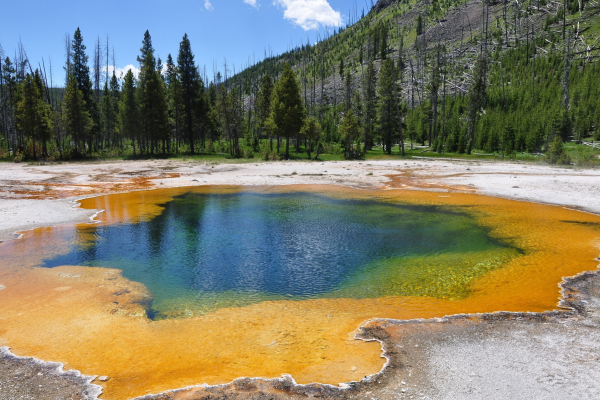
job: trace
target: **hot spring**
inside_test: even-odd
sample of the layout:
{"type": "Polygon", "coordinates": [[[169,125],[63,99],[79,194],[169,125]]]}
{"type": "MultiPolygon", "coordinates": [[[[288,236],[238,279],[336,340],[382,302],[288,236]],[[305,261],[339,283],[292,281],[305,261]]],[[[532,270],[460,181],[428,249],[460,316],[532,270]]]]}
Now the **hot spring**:
{"type": "Polygon", "coordinates": [[[494,238],[468,214],[435,206],[404,205],[381,201],[338,199],[309,193],[264,194],[248,192],[228,194],[190,192],[159,205],[163,212],[147,220],[113,225],[87,225],[74,232],[71,251],[44,261],[43,267],[74,265],[122,269],[125,278],[142,283],[154,294],[153,312],[157,318],[212,312],[222,307],[243,306],[267,300],[299,300],[321,298],[375,298],[391,296],[426,296],[457,299],[469,296],[469,281],[505,264],[520,254],[520,250],[494,238]]]}
{"type": "Polygon", "coordinates": [[[87,375],[108,375],[111,380],[103,384],[106,398],[121,399],[192,385],[226,383],[238,377],[276,377],[289,373],[300,383],[319,382],[337,384],[377,373],[384,365],[379,344],[353,339],[357,328],[372,318],[430,318],[453,314],[504,311],[544,311],[558,308],[561,278],[596,268],[600,222],[599,216],[561,208],[467,194],[406,191],[365,191],[326,186],[299,186],[291,187],[202,187],[145,191],[97,197],[81,201],[82,207],[106,210],[97,217],[100,223],[39,229],[27,233],[23,239],[0,244],[0,284],[7,287],[0,292],[0,345],[10,346],[13,353],[66,363],[65,369],[76,369],[87,375]]]}

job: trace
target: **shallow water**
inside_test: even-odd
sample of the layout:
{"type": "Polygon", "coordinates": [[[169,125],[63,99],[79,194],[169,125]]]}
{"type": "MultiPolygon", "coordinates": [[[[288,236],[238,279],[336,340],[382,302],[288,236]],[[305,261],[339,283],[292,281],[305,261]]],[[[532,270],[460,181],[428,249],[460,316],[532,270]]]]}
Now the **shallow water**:
{"type": "MultiPolygon", "coordinates": [[[[544,311],[558,308],[561,278],[597,268],[600,239],[600,216],[555,207],[468,194],[407,191],[363,191],[330,186],[289,186],[285,187],[206,187],[144,191],[97,197],[81,201],[82,208],[107,210],[98,216],[99,224],[38,229],[26,233],[23,239],[0,244],[0,283],[7,288],[0,291],[0,346],[10,346],[12,353],[65,363],[65,368],[111,378],[102,384],[105,399],[123,399],[196,384],[221,384],[243,376],[277,377],[287,373],[300,383],[322,382],[334,384],[356,380],[380,371],[384,363],[379,343],[354,340],[356,329],[374,318],[410,319],[439,317],[452,314],[503,311],[544,311]],[[278,251],[279,266],[298,276],[294,279],[266,279],[258,269],[250,276],[242,274],[253,248],[283,249],[286,242],[294,251],[278,251]],[[217,243],[230,242],[247,251],[222,254],[199,240],[198,227],[211,221],[221,233],[209,239],[217,243]],[[211,259],[198,257],[198,249],[207,249],[235,279],[208,286],[222,271],[205,267],[211,259]],[[308,271],[292,260],[312,260],[313,256],[325,260],[308,271]],[[323,255],[325,250],[337,250],[342,245],[347,263],[323,255]],[[317,226],[327,240],[306,239],[317,226]],[[193,266],[178,261],[168,254],[187,256],[193,266]],[[91,264],[97,258],[102,262],[93,267],[60,263],[91,264]],[[123,259],[125,279],[117,268],[119,258],[123,259]],[[155,320],[148,319],[153,294],[155,320]],[[374,259],[355,260],[369,250],[374,259]],[[190,242],[177,239],[187,228],[190,242]],[[151,226],[167,226],[156,235],[151,226]],[[188,201],[196,206],[189,208],[176,205],[188,201]],[[120,247],[135,250],[129,254],[116,249],[120,247]],[[271,238],[254,246],[258,237],[271,238]],[[314,282],[319,291],[305,290],[314,282]],[[408,250],[394,244],[409,243],[408,250]],[[367,244],[372,237],[378,239],[372,246],[367,244]],[[238,209],[255,210],[247,215],[238,209]],[[308,206],[297,205],[300,197],[308,206]],[[364,210],[349,214],[346,209],[364,210]],[[150,263],[155,255],[160,262],[150,263]]],[[[268,266],[266,255],[259,252],[251,256],[268,266]]]]}
{"type": "Polygon", "coordinates": [[[114,225],[83,226],[73,233],[73,245],[69,252],[44,261],[43,266],[81,265],[122,269],[125,278],[142,283],[154,294],[153,315],[155,319],[203,314],[223,307],[242,306],[266,300],[299,300],[319,298],[372,298],[388,296],[430,296],[438,298],[465,298],[469,293],[468,285],[471,280],[501,266],[519,254],[516,249],[495,239],[468,214],[437,206],[404,205],[372,200],[337,199],[307,192],[267,194],[248,192],[228,194],[187,192],[159,205],[163,211],[147,220],[114,225]]]}

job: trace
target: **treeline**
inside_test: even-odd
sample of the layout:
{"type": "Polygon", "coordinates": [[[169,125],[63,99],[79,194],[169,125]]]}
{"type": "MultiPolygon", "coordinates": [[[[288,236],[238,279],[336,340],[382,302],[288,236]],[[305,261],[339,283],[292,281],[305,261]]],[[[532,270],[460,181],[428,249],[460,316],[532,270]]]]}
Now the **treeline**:
{"type": "MultiPolygon", "coordinates": [[[[217,74],[215,80],[206,85],[195,62],[188,36],[183,37],[176,60],[169,54],[164,69],[160,59],[156,58],[149,32],[145,33],[138,58],[140,75],[135,76],[132,70],[127,71],[121,82],[113,71],[99,96],[94,92],[84,41],[78,28],[72,38],[66,64],[67,82],[62,99],[57,102],[53,101],[43,72],[38,69],[28,72],[24,66],[28,60],[21,60],[18,68],[7,56],[2,66],[2,82],[3,96],[2,129],[5,148],[17,159],[43,159],[56,160],[86,157],[100,153],[129,154],[147,156],[170,153],[227,152],[233,157],[251,157],[258,152],[264,159],[290,158],[290,142],[298,153],[301,147],[316,156],[325,148],[321,141],[322,127],[317,116],[310,116],[302,97],[297,75],[288,64],[284,65],[278,79],[274,80],[267,71],[262,77],[256,96],[244,96],[238,87],[217,74]]],[[[389,151],[400,121],[397,114],[400,106],[396,82],[398,70],[390,58],[377,78],[374,63],[369,60],[367,68],[370,81],[364,94],[366,129],[361,128],[363,116],[362,95],[351,92],[352,85],[348,84],[347,102],[340,106],[344,121],[336,127],[337,137],[327,136],[328,142],[338,142],[348,158],[360,157],[366,148],[359,143],[363,138],[370,147],[375,139],[371,131],[377,126],[384,134],[385,146],[389,151]]],[[[347,83],[353,78],[347,73],[347,83]]]]}
{"type": "Polygon", "coordinates": [[[121,81],[113,71],[100,93],[95,93],[88,63],[88,57],[81,32],[77,29],[70,44],[66,66],[67,82],[62,99],[54,102],[44,72],[37,69],[33,72],[26,59],[18,60],[18,66],[7,56],[2,66],[2,117],[1,124],[3,147],[15,160],[30,159],[61,160],[106,154],[150,156],[169,153],[225,152],[234,157],[251,157],[258,151],[266,159],[290,158],[290,140],[293,140],[297,152],[303,139],[310,156],[311,147],[317,147],[322,127],[314,118],[308,118],[296,75],[289,65],[284,66],[278,79],[274,81],[268,73],[262,77],[258,95],[251,98],[244,97],[239,88],[217,73],[215,80],[206,85],[195,62],[188,36],[184,35],[175,61],[169,53],[164,68],[160,58],[156,58],[149,32],[145,32],[138,58],[139,68],[138,77],[129,69],[121,81]]]}
{"type": "MultiPolygon", "coordinates": [[[[38,69],[27,72],[28,60],[20,59],[17,65],[8,57],[4,60],[0,83],[2,102],[1,125],[4,147],[16,158],[66,159],[83,157],[103,152],[122,154],[131,149],[134,155],[151,155],[159,153],[186,151],[193,153],[199,148],[205,148],[207,143],[220,137],[219,108],[228,114],[237,103],[229,101],[235,96],[217,88],[218,82],[213,82],[206,88],[195,63],[188,36],[184,36],[175,62],[170,54],[167,58],[165,73],[160,58],[156,59],[149,31],[145,33],[138,58],[139,66],[138,77],[129,69],[121,81],[113,71],[111,78],[107,80],[101,93],[94,92],[86,50],[81,31],[77,28],[70,45],[66,63],[67,81],[63,98],[57,102],[53,101],[43,72],[38,69]]],[[[227,138],[233,140],[231,133],[227,138]]]]}
{"type": "Polygon", "coordinates": [[[517,152],[539,153],[547,151],[556,136],[563,141],[572,140],[579,142],[586,138],[600,139],[600,65],[581,60],[569,65],[569,56],[565,51],[553,50],[543,57],[531,58],[531,49],[524,45],[493,56],[485,61],[486,66],[474,70],[476,79],[482,68],[489,69],[483,78],[488,80],[481,89],[480,99],[473,99],[477,80],[467,93],[454,93],[447,87],[432,88],[444,97],[435,108],[435,100],[427,99],[413,109],[408,110],[406,118],[407,134],[412,142],[430,146],[439,151],[464,153],[473,148],[489,153],[497,152],[507,156],[517,152]],[[437,108],[440,112],[437,120],[432,116],[437,108]]]}
{"type": "MultiPolygon", "coordinates": [[[[466,153],[476,151],[511,156],[518,152],[560,152],[560,142],[567,140],[581,141],[591,137],[600,140],[600,69],[596,47],[585,45],[579,30],[566,24],[567,13],[583,12],[571,2],[555,9],[557,15],[535,14],[543,2],[515,4],[512,17],[507,10],[507,3],[495,7],[499,14],[489,14],[494,4],[482,3],[480,30],[463,38],[464,28],[453,43],[434,33],[442,25],[426,23],[444,15],[454,2],[425,4],[423,9],[412,10],[409,3],[400,2],[385,15],[370,14],[314,46],[307,45],[256,64],[230,78],[226,64],[224,77],[218,72],[210,82],[200,72],[186,34],[183,38],[176,58],[168,55],[165,65],[156,57],[149,32],[145,33],[138,58],[139,76],[130,71],[121,80],[113,73],[102,88],[91,80],[86,50],[79,28],[72,38],[65,68],[68,77],[63,99],[57,101],[45,78],[45,70],[26,71],[24,57],[3,61],[0,85],[2,146],[16,158],[63,159],[108,154],[149,157],[161,153],[226,153],[233,157],[291,158],[290,148],[301,157],[318,157],[322,152],[343,154],[347,159],[360,158],[373,149],[405,155],[405,144],[431,147],[432,151],[466,153]],[[410,14],[409,24],[400,19],[410,14]]],[[[585,3],[587,12],[582,20],[592,28],[600,26],[596,11],[585,3]]]]}

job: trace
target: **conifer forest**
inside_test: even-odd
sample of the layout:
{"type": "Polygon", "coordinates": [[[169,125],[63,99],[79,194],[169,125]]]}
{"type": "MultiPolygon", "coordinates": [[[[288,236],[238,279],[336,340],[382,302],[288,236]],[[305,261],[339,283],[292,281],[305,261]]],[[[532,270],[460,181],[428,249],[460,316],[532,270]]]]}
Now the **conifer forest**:
{"type": "Polygon", "coordinates": [[[380,0],[365,10],[352,9],[346,26],[329,31],[315,43],[301,43],[281,55],[265,54],[264,58],[232,71],[226,60],[214,66],[210,77],[183,31],[181,43],[163,60],[155,53],[150,32],[140,32],[139,73],[130,70],[120,77],[108,68],[112,56],[108,43],[88,38],[78,29],[65,38],[64,83],[51,82],[52,68],[43,60],[30,60],[22,43],[15,55],[5,54],[0,46],[0,158],[7,160],[39,160],[54,161],[103,157],[148,158],[164,156],[220,154],[230,158],[283,159],[316,159],[334,154],[347,159],[362,159],[373,154],[403,156],[425,152],[442,155],[486,155],[513,158],[523,154],[552,163],[581,164],[598,162],[582,150],[575,156],[565,151],[567,142],[593,150],[600,139],[600,4],[597,0],[464,1],[460,0],[380,0]]]}

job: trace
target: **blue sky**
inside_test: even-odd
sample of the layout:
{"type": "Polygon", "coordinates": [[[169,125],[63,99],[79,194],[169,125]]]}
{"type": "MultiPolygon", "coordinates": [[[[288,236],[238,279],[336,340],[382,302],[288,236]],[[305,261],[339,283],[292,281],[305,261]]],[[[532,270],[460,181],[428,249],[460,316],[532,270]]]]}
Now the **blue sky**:
{"type": "MultiPolygon", "coordinates": [[[[310,37],[311,42],[315,42],[317,31],[323,33],[325,29],[345,24],[355,0],[130,0],[97,2],[69,0],[49,1],[45,0],[4,2],[2,9],[4,15],[0,29],[0,42],[6,55],[13,56],[20,38],[34,67],[44,58],[47,68],[50,57],[52,61],[55,86],[62,86],[64,79],[63,67],[65,60],[64,38],[66,33],[72,33],[80,26],[91,62],[95,40],[99,36],[104,44],[108,34],[110,49],[114,46],[117,70],[130,65],[138,66],[136,61],[145,29],[150,31],[156,52],[165,62],[168,52],[176,58],[181,39],[186,32],[189,36],[196,59],[201,68],[206,65],[208,75],[212,76],[213,60],[221,70],[226,56],[229,69],[239,68],[254,56],[258,60],[262,59],[265,49],[271,48],[274,54],[278,54],[310,37]]],[[[361,12],[366,2],[356,2],[361,12]]]]}

